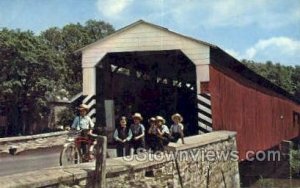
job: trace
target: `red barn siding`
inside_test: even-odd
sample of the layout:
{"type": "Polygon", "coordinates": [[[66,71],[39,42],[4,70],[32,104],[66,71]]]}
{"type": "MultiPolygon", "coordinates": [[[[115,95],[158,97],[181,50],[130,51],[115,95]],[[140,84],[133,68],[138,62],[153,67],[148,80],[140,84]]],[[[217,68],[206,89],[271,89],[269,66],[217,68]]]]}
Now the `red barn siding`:
{"type": "Polygon", "coordinates": [[[294,102],[279,95],[274,92],[253,84],[252,82],[242,78],[234,73],[227,70],[223,70],[212,65],[210,67],[210,85],[213,120],[213,130],[231,130],[237,132],[237,144],[241,159],[245,159],[246,151],[251,150],[256,151],[269,149],[279,144],[284,139],[288,140],[299,136],[299,127],[293,125],[293,111],[300,112],[300,107],[294,102]],[[283,119],[279,118],[283,114],[283,119]]]}

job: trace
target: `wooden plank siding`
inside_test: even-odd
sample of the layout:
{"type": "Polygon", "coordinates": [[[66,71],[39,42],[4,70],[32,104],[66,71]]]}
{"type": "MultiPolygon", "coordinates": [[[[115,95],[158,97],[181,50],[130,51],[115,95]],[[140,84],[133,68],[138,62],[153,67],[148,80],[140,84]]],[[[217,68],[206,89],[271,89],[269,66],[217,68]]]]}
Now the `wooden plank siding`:
{"type": "Polygon", "coordinates": [[[213,130],[228,130],[237,132],[237,144],[240,155],[240,159],[245,159],[246,155],[246,151],[251,150],[256,151],[269,149],[279,144],[283,139],[288,140],[299,136],[299,127],[293,125],[293,111],[300,112],[300,107],[295,102],[285,98],[274,92],[269,91],[250,82],[236,74],[227,70],[224,70],[216,66],[212,65],[210,67],[210,86],[212,107],[213,119],[213,130]]]}
{"type": "Polygon", "coordinates": [[[82,52],[82,67],[94,67],[105,54],[111,52],[121,52],[144,51],[174,50],[179,49],[196,64],[209,64],[209,46],[200,43],[196,41],[185,38],[175,33],[170,32],[167,30],[161,29],[144,22],[142,22],[121,32],[105,40],[100,41],[93,44],[88,48],[84,49],[82,52]]]}

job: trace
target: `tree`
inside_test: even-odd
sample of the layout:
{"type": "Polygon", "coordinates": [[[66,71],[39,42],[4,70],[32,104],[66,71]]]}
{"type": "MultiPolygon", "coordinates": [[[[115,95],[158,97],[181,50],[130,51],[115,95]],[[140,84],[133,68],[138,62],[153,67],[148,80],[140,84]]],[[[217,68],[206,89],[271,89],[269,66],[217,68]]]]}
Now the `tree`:
{"type": "Polygon", "coordinates": [[[49,110],[47,104],[49,98],[55,96],[55,93],[61,89],[63,84],[65,69],[62,58],[52,49],[38,37],[29,31],[23,32],[19,30],[12,30],[4,29],[0,31],[0,66],[2,70],[0,76],[0,96],[5,99],[6,106],[9,106],[9,114],[10,132],[12,135],[16,135],[20,133],[24,134],[30,132],[30,124],[46,114],[49,110]]]}
{"type": "Polygon", "coordinates": [[[41,38],[55,50],[64,59],[64,63],[67,69],[65,84],[65,87],[70,93],[72,95],[76,94],[81,91],[82,85],[81,53],[75,53],[75,51],[106,36],[114,32],[113,26],[109,24],[102,21],[88,20],[83,26],[79,23],[75,24],[69,24],[65,26],[61,29],[55,27],[48,29],[41,34],[41,38]]]}
{"type": "Polygon", "coordinates": [[[292,82],[294,85],[294,90],[295,96],[299,97],[300,99],[300,66],[295,66],[295,68],[291,76],[292,82]]]}
{"type": "Polygon", "coordinates": [[[85,24],[85,30],[86,30],[89,37],[89,43],[90,43],[105,37],[106,36],[114,32],[115,31],[113,27],[109,24],[102,21],[90,20],[88,20],[85,24]]]}
{"type": "Polygon", "coordinates": [[[12,135],[30,133],[32,124],[39,119],[47,114],[50,110],[48,104],[49,100],[54,99],[65,89],[65,93],[76,94],[81,90],[82,74],[80,53],[74,53],[74,51],[108,35],[114,31],[113,27],[109,24],[102,21],[89,20],[83,26],[79,23],[75,24],[69,24],[61,28],[54,27],[48,29],[37,36],[31,31],[25,31],[4,29],[0,30],[0,65],[1,69],[0,80],[0,99],[8,109],[8,113],[10,128],[9,133],[12,135]]]}
{"type": "Polygon", "coordinates": [[[268,61],[265,63],[261,63],[248,60],[242,60],[242,64],[243,63],[249,68],[253,70],[253,71],[269,80],[275,84],[281,87],[297,97],[300,97],[300,66],[285,66],[278,63],[275,64],[270,61],[268,61]]]}

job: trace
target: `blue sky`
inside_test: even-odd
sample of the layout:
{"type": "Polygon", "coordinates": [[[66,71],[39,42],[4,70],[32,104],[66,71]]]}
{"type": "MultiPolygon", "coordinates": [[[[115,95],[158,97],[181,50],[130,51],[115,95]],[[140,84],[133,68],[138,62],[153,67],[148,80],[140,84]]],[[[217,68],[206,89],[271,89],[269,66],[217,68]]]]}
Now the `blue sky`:
{"type": "Polygon", "coordinates": [[[19,28],[22,30],[31,30],[38,34],[41,31],[53,26],[62,27],[69,23],[83,23],[89,19],[103,20],[110,23],[117,29],[125,26],[140,19],[165,27],[173,31],[215,44],[225,50],[238,59],[244,58],[264,62],[269,60],[287,65],[300,65],[300,0],[0,0],[0,28],[19,28]]]}

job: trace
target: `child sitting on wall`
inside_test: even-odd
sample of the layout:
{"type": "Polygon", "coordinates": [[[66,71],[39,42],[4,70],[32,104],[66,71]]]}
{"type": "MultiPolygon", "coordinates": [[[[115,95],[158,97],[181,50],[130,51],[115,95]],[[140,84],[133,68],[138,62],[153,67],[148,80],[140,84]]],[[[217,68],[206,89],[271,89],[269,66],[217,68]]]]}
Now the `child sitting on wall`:
{"type": "Polygon", "coordinates": [[[171,142],[176,142],[181,138],[183,145],[184,143],[184,135],[183,131],[184,127],[182,123],[183,119],[183,117],[178,113],[171,115],[171,118],[174,123],[171,125],[170,130],[171,142]]]}

